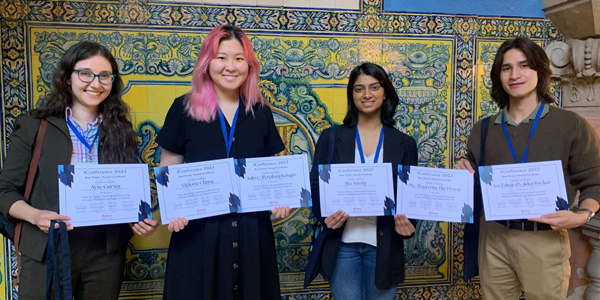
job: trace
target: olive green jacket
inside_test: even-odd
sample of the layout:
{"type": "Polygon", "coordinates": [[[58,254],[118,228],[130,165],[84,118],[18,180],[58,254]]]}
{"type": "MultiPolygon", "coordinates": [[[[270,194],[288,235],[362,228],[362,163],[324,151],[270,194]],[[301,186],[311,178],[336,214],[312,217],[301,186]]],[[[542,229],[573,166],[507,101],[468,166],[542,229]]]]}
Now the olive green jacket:
{"type": "MultiPolygon", "coordinates": [[[[70,165],[72,150],[72,143],[70,133],[64,117],[49,117],[47,130],[44,136],[38,167],[30,196],[30,205],[38,209],[59,212],[58,165],[70,165]]],[[[0,175],[0,213],[7,217],[11,206],[19,200],[25,200],[24,194],[30,161],[33,151],[33,146],[41,120],[27,115],[16,120],[10,138],[11,142],[0,175]]],[[[19,246],[21,254],[40,262],[44,259],[48,236],[36,226],[23,221],[22,233],[19,246]]],[[[133,234],[128,224],[106,225],[106,236],[107,254],[125,246],[133,234]]],[[[99,136],[99,154],[105,137],[100,129],[99,136]]],[[[103,164],[103,158],[99,155],[99,162],[103,164]]]]}

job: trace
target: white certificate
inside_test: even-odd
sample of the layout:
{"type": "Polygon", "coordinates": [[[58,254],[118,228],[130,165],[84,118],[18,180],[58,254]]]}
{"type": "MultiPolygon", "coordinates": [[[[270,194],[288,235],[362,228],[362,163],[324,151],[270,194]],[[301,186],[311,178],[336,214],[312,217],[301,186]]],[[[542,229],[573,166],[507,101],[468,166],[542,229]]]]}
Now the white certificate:
{"type": "Polygon", "coordinates": [[[552,213],[559,210],[568,210],[568,204],[563,171],[561,161],[548,161],[544,162],[485,166],[479,167],[482,196],[486,221],[538,218],[542,215],[552,213]]]}
{"type": "Polygon", "coordinates": [[[327,164],[318,166],[319,174],[319,183],[321,212],[322,216],[328,216],[341,209],[351,216],[373,216],[394,215],[396,207],[394,199],[394,189],[393,182],[392,167],[390,163],[373,163],[369,164],[327,164]]]}
{"type": "Polygon", "coordinates": [[[135,223],[146,219],[151,219],[151,205],[150,182],[147,164],[82,164],[78,165],[58,165],[59,205],[60,214],[69,216],[73,227],[115,224],[124,223],[135,223]]]}
{"type": "Polygon", "coordinates": [[[466,170],[441,169],[398,165],[398,186],[397,190],[398,212],[406,215],[407,218],[425,220],[436,221],[473,223],[473,190],[474,176],[466,170]]]}
{"type": "Polygon", "coordinates": [[[154,168],[156,177],[158,197],[162,224],[167,224],[171,220],[183,217],[189,220],[197,219],[236,212],[241,209],[238,182],[235,173],[233,158],[192,163],[173,165],[154,168]]]}
{"type": "Polygon", "coordinates": [[[239,175],[240,187],[240,195],[242,206],[242,212],[250,212],[270,210],[277,206],[288,206],[291,208],[312,206],[308,162],[306,154],[297,155],[257,158],[239,159],[235,159],[236,169],[241,171],[237,173],[239,175]]]}

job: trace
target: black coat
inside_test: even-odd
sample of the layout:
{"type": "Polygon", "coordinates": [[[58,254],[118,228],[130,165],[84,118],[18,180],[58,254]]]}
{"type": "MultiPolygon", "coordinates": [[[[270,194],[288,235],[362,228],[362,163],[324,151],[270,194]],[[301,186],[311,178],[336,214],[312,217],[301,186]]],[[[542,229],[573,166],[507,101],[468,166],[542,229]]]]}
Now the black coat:
{"type": "MultiPolygon", "coordinates": [[[[184,230],[171,235],[166,269],[164,299],[216,299],[273,300],[280,299],[279,279],[273,229],[269,212],[264,211],[249,213],[234,213],[190,221],[184,230]]],[[[185,112],[183,96],[175,100],[168,113],[164,125],[157,138],[158,144],[165,149],[184,156],[186,162],[195,162],[226,158],[226,147],[219,119],[208,122],[195,121],[185,112]]],[[[272,114],[269,107],[264,105],[253,106],[254,115],[246,113],[245,106],[241,102],[230,156],[237,158],[245,158],[271,156],[284,150],[284,146],[275,126],[272,114]]]]}
{"type": "MultiPolygon", "coordinates": [[[[33,185],[30,197],[30,205],[38,209],[59,212],[58,172],[57,166],[70,164],[73,147],[69,130],[64,117],[48,117],[48,127],[43,139],[38,169],[33,185]]],[[[33,151],[33,146],[41,120],[33,117],[25,116],[17,119],[10,137],[11,143],[0,176],[0,212],[6,217],[10,208],[16,201],[25,200],[23,196],[30,162],[33,151]]],[[[27,222],[23,222],[20,244],[20,253],[37,261],[42,261],[47,245],[48,235],[42,231],[36,226],[27,222]]],[[[119,224],[115,225],[106,225],[106,237],[107,253],[123,248],[132,236],[133,232],[128,224],[119,224]]],[[[101,150],[105,136],[101,129],[99,135],[99,163],[104,163],[101,150]]]]}
{"type": "MultiPolygon", "coordinates": [[[[383,290],[395,286],[404,280],[404,239],[412,237],[412,235],[407,237],[397,234],[395,230],[395,224],[393,216],[378,216],[377,221],[377,253],[375,273],[375,283],[377,288],[383,290]]],[[[397,170],[397,165],[417,165],[418,155],[416,144],[413,138],[391,127],[384,126],[383,161],[392,163],[394,186],[394,196],[396,196],[397,170]]],[[[321,215],[318,176],[318,164],[327,164],[328,156],[328,146],[331,127],[322,133],[317,143],[310,177],[313,200],[313,213],[324,224],[324,219],[321,215]]],[[[355,163],[355,139],[356,127],[348,127],[344,125],[335,126],[334,163],[355,163]]],[[[326,279],[330,278],[335,266],[345,225],[335,230],[327,229],[328,236],[323,245],[322,252],[321,274],[326,279]]],[[[411,220],[414,226],[417,221],[411,220]]]]}

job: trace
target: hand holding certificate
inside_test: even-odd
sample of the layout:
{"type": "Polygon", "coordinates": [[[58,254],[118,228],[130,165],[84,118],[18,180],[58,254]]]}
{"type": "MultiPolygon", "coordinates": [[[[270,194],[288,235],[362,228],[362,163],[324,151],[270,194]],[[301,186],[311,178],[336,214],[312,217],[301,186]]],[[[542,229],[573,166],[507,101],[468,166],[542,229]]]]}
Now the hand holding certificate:
{"type": "Polygon", "coordinates": [[[568,204],[561,161],[546,161],[546,162],[512,164],[479,167],[480,177],[485,215],[486,221],[536,218],[560,210],[568,210],[568,204]]]}
{"type": "Polygon", "coordinates": [[[190,220],[235,212],[241,209],[238,184],[232,158],[224,159],[193,163],[159,167],[155,168],[157,187],[162,223],[163,225],[180,217],[184,217],[190,220]]]}
{"type": "Polygon", "coordinates": [[[340,209],[344,211],[350,216],[372,216],[395,215],[395,207],[392,168],[390,163],[375,163],[373,164],[331,164],[319,165],[319,187],[321,203],[321,214],[325,217],[333,214],[340,209]]]}
{"type": "Polygon", "coordinates": [[[465,170],[457,170],[417,167],[415,166],[406,166],[398,165],[398,186],[397,190],[398,212],[406,215],[408,218],[434,221],[457,222],[473,223],[473,175],[465,170]]]}
{"type": "Polygon", "coordinates": [[[73,227],[127,223],[133,223],[147,219],[151,219],[151,201],[148,168],[147,164],[103,164],[97,165],[84,164],[80,165],[58,165],[59,181],[59,204],[60,214],[69,216],[73,227]]]}

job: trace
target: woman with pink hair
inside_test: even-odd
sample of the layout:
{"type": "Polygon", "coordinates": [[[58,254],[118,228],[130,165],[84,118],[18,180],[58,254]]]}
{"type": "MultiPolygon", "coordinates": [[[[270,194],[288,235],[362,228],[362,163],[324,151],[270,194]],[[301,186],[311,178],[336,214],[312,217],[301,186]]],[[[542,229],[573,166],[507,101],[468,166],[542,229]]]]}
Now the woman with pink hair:
{"type": "MultiPolygon", "coordinates": [[[[272,156],[284,150],[284,146],[276,128],[270,108],[261,95],[257,84],[260,67],[247,36],[238,28],[228,25],[222,25],[213,29],[203,42],[194,70],[191,92],[176,99],[170,109],[157,139],[161,149],[161,166],[219,159],[230,157],[241,158],[272,156]]],[[[168,229],[173,232],[170,241],[165,280],[164,299],[233,299],[258,300],[281,299],[273,230],[269,211],[239,214],[235,213],[190,221],[182,218],[169,222],[168,229]]],[[[290,208],[279,207],[273,210],[275,217],[287,217],[290,208]]]]}

